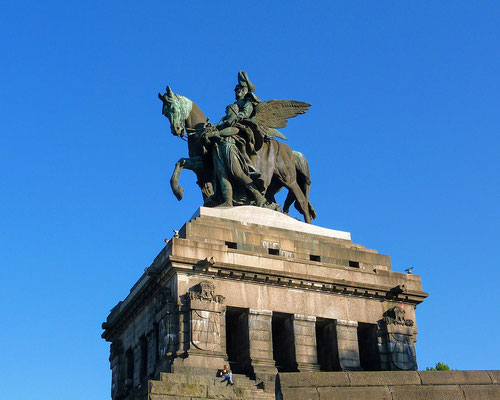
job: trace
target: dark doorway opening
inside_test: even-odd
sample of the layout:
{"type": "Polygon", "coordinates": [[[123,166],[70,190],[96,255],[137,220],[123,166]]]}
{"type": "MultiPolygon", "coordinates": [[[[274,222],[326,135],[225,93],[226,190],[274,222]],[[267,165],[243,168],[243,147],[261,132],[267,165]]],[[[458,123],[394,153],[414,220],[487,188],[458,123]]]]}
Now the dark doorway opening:
{"type": "Polygon", "coordinates": [[[338,344],[335,320],[327,319],[317,318],[316,323],[316,333],[317,347],[318,361],[321,371],[340,371],[341,369],[338,352],[338,344]]]}
{"type": "Polygon", "coordinates": [[[360,361],[361,368],[366,371],[375,371],[380,370],[380,360],[377,342],[377,324],[359,323],[357,328],[359,349],[360,361]]]}
{"type": "Polygon", "coordinates": [[[248,316],[248,309],[231,307],[227,307],[226,314],[226,350],[232,372],[240,374],[251,374],[251,369],[249,343],[248,316]]]}
{"type": "Polygon", "coordinates": [[[294,340],[293,321],[293,314],[273,313],[272,320],[273,357],[275,361],[275,365],[279,372],[296,372],[298,371],[297,367],[294,340]]]}

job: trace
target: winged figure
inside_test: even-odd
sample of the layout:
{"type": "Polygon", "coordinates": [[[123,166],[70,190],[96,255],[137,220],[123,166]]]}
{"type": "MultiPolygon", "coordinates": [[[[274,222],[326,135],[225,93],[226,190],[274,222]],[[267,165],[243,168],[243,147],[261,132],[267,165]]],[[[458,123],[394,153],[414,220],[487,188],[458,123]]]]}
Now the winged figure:
{"type": "Polygon", "coordinates": [[[245,71],[239,71],[238,82],[234,90],[236,101],[226,107],[225,116],[215,125],[211,125],[196,104],[187,98],[174,94],[168,86],[167,93],[158,95],[163,104],[162,113],[170,120],[172,133],[181,138],[186,131],[190,157],[179,160],[172,176],[171,186],[178,199],[182,199],[182,189],[178,184],[179,173],[183,167],[195,171],[204,197],[204,205],[210,207],[221,207],[243,205],[255,205],[277,210],[281,208],[276,202],[275,195],[281,188],[286,187],[289,191],[282,211],[287,212],[292,203],[304,216],[304,221],[309,223],[317,216],[309,200],[309,193],[311,182],[307,161],[301,153],[295,151],[275,138],[286,139],[277,129],[286,127],[289,119],[307,112],[311,104],[293,100],[273,100],[262,102],[255,92],[256,88],[245,71]]]}
{"type": "Polygon", "coordinates": [[[293,100],[271,100],[263,102],[257,104],[255,108],[255,115],[252,119],[256,126],[258,132],[265,137],[269,138],[273,138],[277,137],[282,139],[287,140],[285,136],[276,129],[286,127],[289,119],[306,113],[311,105],[309,103],[293,100]]]}

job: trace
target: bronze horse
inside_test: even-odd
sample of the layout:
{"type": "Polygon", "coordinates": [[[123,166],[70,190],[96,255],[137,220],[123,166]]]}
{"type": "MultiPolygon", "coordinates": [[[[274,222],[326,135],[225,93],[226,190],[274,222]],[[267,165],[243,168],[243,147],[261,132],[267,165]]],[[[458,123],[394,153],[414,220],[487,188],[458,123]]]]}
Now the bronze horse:
{"type": "MultiPolygon", "coordinates": [[[[202,136],[208,119],[197,105],[188,98],[173,93],[167,85],[166,94],[157,94],[163,105],[161,113],[169,119],[172,135],[182,138],[187,133],[188,150],[189,158],[181,158],[176,164],[170,182],[172,190],[177,199],[181,200],[183,196],[183,189],[178,183],[181,171],[185,168],[193,171],[197,176],[197,183],[200,187],[205,202],[213,193],[213,170],[211,157],[207,154],[202,144],[202,136]]],[[[259,172],[264,182],[266,200],[270,203],[275,203],[275,195],[285,186],[289,191],[282,210],[287,214],[290,206],[293,202],[295,207],[304,217],[305,222],[309,223],[316,217],[316,213],[309,200],[309,193],[311,182],[307,160],[300,152],[292,151],[290,147],[283,143],[275,140],[270,140],[265,142],[253,160],[255,170],[259,172]]]]}

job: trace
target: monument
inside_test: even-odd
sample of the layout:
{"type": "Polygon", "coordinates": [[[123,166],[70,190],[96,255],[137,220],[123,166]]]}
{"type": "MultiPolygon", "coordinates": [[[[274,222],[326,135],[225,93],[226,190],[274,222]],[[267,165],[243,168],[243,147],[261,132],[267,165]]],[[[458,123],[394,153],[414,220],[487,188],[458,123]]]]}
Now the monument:
{"type": "Polygon", "coordinates": [[[390,385],[417,384],[425,391],[424,378],[418,372],[415,345],[417,332],[415,309],[428,295],[422,289],[420,276],[392,271],[390,257],[352,242],[350,233],[315,226],[309,223],[317,215],[309,199],[311,182],[306,158],[277,139],[285,139],[277,129],[286,127],[286,119],[305,113],[310,104],[292,100],[260,101],[246,72],[241,71],[235,88],[236,102],[228,106],[223,120],[212,126],[194,102],[173,92],[168,86],[165,94],[159,94],[163,113],[170,121],[172,134],[188,140],[189,157],[177,162],[171,181],[172,190],[180,201],[184,190],[177,184],[183,167],[196,173],[204,204],[173,236],[132,288],[129,295],[112,309],[104,324],[102,337],[110,343],[111,396],[113,400],[213,399],[393,398],[367,394],[391,391],[390,385]],[[284,187],[289,191],[282,211],[286,212],[293,203],[303,216],[304,223],[282,213],[274,195],[284,187]],[[228,363],[233,373],[235,386],[225,386],[216,379],[216,371],[228,363]],[[352,396],[357,381],[376,387],[365,389],[365,397],[352,396]],[[383,371],[400,371],[396,378],[383,371]]]}

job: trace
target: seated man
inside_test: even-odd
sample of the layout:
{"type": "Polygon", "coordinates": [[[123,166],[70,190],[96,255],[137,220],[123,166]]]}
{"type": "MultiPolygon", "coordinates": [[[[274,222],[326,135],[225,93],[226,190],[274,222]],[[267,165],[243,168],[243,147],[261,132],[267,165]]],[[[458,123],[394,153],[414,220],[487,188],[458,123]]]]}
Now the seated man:
{"type": "Polygon", "coordinates": [[[232,379],[232,374],[229,369],[229,366],[226,364],[223,369],[222,371],[222,375],[223,379],[221,382],[225,382],[226,381],[228,382],[227,385],[234,385],[234,383],[232,379]]]}

